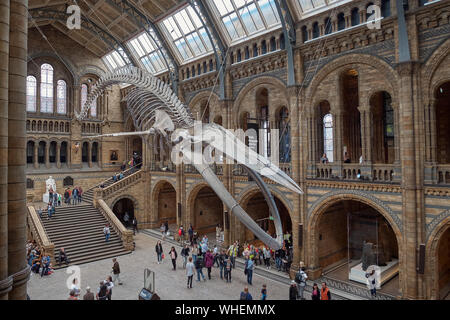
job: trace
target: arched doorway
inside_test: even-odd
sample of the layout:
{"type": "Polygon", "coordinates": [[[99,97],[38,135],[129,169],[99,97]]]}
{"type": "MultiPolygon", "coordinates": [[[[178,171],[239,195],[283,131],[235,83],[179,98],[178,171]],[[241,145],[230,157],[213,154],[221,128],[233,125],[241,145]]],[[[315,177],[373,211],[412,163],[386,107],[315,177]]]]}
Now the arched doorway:
{"type": "Polygon", "coordinates": [[[436,95],[436,129],[437,151],[437,162],[440,164],[450,164],[450,140],[448,139],[450,136],[450,81],[443,84],[437,88],[436,95]]]}
{"type": "Polygon", "coordinates": [[[355,284],[366,284],[366,272],[369,266],[377,265],[381,270],[381,291],[396,296],[399,292],[399,253],[397,237],[389,221],[375,208],[365,203],[355,200],[342,200],[333,203],[327,207],[317,219],[314,229],[313,250],[314,257],[312,259],[322,271],[324,276],[355,284]]]}
{"type": "Polygon", "coordinates": [[[343,120],[343,151],[337,149],[337,152],[343,152],[344,160],[348,159],[348,162],[354,163],[358,163],[361,155],[361,124],[360,113],[358,109],[359,105],[359,81],[358,72],[353,69],[347,71],[342,75],[341,79],[343,114],[342,118],[343,120]]]}
{"type": "Polygon", "coordinates": [[[439,299],[447,300],[450,299],[450,226],[444,233],[439,241],[437,252],[437,265],[438,283],[438,287],[439,299]]]}
{"type": "Polygon", "coordinates": [[[132,200],[128,198],[123,198],[114,204],[113,209],[113,211],[117,218],[123,223],[125,227],[131,226],[132,219],[134,218],[134,204],[132,200]],[[128,213],[129,219],[127,224],[124,220],[125,213],[128,213]]]}
{"type": "Polygon", "coordinates": [[[155,194],[154,198],[154,202],[156,206],[157,217],[159,226],[167,221],[169,224],[173,224],[177,222],[177,216],[176,218],[177,210],[176,191],[170,183],[166,182],[161,182],[155,194]]]}
{"type": "MultiPolygon", "coordinates": [[[[261,192],[255,193],[243,204],[243,208],[252,219],[266,232],[274,238],[276,238],[276,232],[274,223],[271,217],[268,204],[261,192]]],[[[278,197],[274,196],[274,200],[280,215],[284,235],[288,233],[292,235],[292,223],[288,209],[286,207],[278,197]]],[[[244,242],[253,243],[258,245],[262,244],[252,232],[244,226],[243,231],[241,236],[244,242]]]]}
{"type": "Polygon", "coordinates": [[[204,186],[198,191],[192,204],[193,209],[191,209],[192,217],[192,224],[196,232],[200,235],[215,232],[216,226],[219,225],[223,227],[223,204],[221,200],[209,186],[204,186]]]}
{"type": "Polygon", "coordinates": [[[89,147],[88,142],[84,142],[82,145],[82,162],[84,163],[88,163],[88,151],[89,147]]]}

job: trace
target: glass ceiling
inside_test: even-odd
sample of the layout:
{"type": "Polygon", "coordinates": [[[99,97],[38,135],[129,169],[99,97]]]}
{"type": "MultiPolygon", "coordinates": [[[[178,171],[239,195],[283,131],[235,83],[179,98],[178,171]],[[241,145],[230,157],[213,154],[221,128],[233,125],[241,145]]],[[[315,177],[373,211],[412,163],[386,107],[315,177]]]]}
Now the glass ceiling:
{"type": "Polygon", "coordinates": [[[163,29],[169,37],[172,46],[176,51],[179,57],[184,62],[212,52],[213,48],[202,22],[191,6],[188,6],[162,21],[161,25],[163,29]]]}
{"type": "Polygon", "coordinates": [[[263,32],[271,28],[280,24],[280,21],[274,0],[215,0],[210,2],[213,3],[224,25],[229,37],[230,42],[232,43],[246,37],[263,32]]]}
{"type": "Polygon", "coordinates": [[[104,56],[102,59],[110,71],[112,71],[123,66],[131,64],[131,62],[125,53],[122,48],[118,48],[118,50],[112,52],[104,56]],[[120,54],[116,51],[118,51],[122,54],[120,54]]]}
{"type": "Polygon", "coordinates": [[[343,0],[297,0],[299,4],[301,12],[304,14],[317,9],[322,8],[335,3],[338,2],[343,2],[343,0]]]}
{"type": "Polygon", "coordinates": [[[144,32],[139,35],[133,39],[127,42],[128,47],[129,47],[133,54],[137,57],[140,62],[149,72],[155,74],[167,70],[167,66],[162,56],[158,45],[150,38],[146,32],[144,32]]]}

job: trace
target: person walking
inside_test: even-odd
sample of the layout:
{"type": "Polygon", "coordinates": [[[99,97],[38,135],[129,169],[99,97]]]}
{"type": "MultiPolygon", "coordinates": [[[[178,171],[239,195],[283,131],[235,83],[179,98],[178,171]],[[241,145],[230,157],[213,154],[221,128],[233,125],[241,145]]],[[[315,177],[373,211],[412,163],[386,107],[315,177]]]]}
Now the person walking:
{"type": "Polygon", "coordinates": [[[206,280],[206,279],[204,275],[202,270],[204,266],[203,256],[199,256],[196,261],[195,264],[196,271],[197,273],[197,281],[200,281],[200,274],[205,282],[206,280]]]}
{"type": "Polygon", "coordinates": [[[72,204],[75,205],[76,205],[76,203],[78,200],[78,191],[76,187],[74,187],[72,193],[72,204]]]}
{"type": "Polygon", "coordinates": [[[166,236],[169,230],[169,226],[168,221],[165,221],[164,225],[166,236]]]}
{"type": "Polygon", "coordinates": [[[238,246],[236,241],[235,243],[230,246],[228,252],[228,254],[230,258],[232,265],[233,268],[235,268],[235,260],[237,256],[238,246]]]}
{"type": "Polygon", "coordinates": [[[120,278],[120,267],[119,263],[116,258],[114,258],[112,259],[113,263],[112,271],[113,273],[113,283],[117,282],[115,281],[117,280],[119,285],[122,285],[122,282],[120,278]]]}
{"type": "Polygon", "coordinates": [[[37,212],[39,216],[41,220],[42,218],[42,209],[40,206],[37,211],[37,212]]]}
{"type": "Polygon", "coordinates": [[[331,293],[328,287],[327,287],[325,282],[322,282],[322,287],[320,292],[321,300],[331,300],[331,293]]]}
{"type": "Polygon", "coordinates": [[[183,268],[186,268],[187,262],[187,260],[189,256],[189,252],[190,250],[188,246],[186,245],[184,245],[184,247],[181,251],[181,255],[183,258],[183,268]]]}
{"type": "Polygon", "coordinates": [[[250,293],[249,292],[248,287],[245,287],[243,292],[241,292],[240,296],[240,300],[253,300],[253,299],[250,293]]]}
{"type": "Polygon", "coordinates": [[[173,270],[176,270],[176,265],[177,253],[175,249],[176,248],[172,246],[171,250],[169,254],[172,262],[173,268],[173,270]]]}
{"type": "Polygon", "coordinates": [[[84,296],[83,295],[83,300],[95,300],[94,294],[91,292],[91,288],[89,287],[90,286],[86,287],[86,292],[84,296]]]}
{"type": "Polygon", "coordinates": [[[163,223],[160,228],[160,229],[162,236],[162,241],[166,240],[165,239],[166,233],[165,229],[165,225],[163,223]]]}
{"type": "Polygon", "coordinates": [[[218,245],[214,245],[214,248],[212,253],[214,258],[214,266],[218,265],[217,266],[218,269],[219,266],[218,258],[219,256],[219,250],[217,246],[218,245]]]}
{"type": "Polygon", "coordinates": [[[228,258],[225,262],[225,278],[227,283],[230,282],[231,284],[231,279],[232,263],[230,257],[228,257],[228,258]]]}
{"type": "Polygon", "coordinates": [[[208,271],[208,279],[211,280],[211,270],[214,263],[214,258],[211,252],[211,250],[208,250],[205,255],[205,265],[208,271]]]}
{"type": "Polygon", "coordinates": [[[270,249],[266,246],[264,246],[262,254],[263,254],[263,257],[265,265],[268,271],[270,268],[270,260],[271,256],[270,249]]]}
{"type": "Polygon", "coordinates": [[[261,300],[267,300],[267,288],[266,284],[263,284],[261,291],[261,300]]]}
{"type": "Polygon", "coordinates": [[[192,284],[195,267],[193,262],[192,264],[192,257],[189,257],[189,261],[186,265],[187,284],[187,289],[192,288],[192,284]]]}
{"type": "Polygon", "coordinates": [[[138,223],[136,217],[133,217],[132,223],[133,229],[133,233],[135,236],[136,232],[139,233],[138,230],[138,226],[137,228],[138,223]]]}
{"type": "Polygon", "coordinates": [[[58,206],[61,206],[62,204],[62,197],[59,193],[57,197],[59,198],[57,198],[58,200],[57,199],[58,206]]]}
{"type": "Polygon", "coordinates": [[[78,203],[81,203],[82,201],[83,190],[82,187],[78,187],[78,203]]]}
{"type": "Polygon", "coordinates": [[[178,231],[179,238],[180,244],[182,244],[184,239],[185,234],[183,226],[180,226],[179,230],[178,231]]]}
{"type": "Polygon", "coordinates": [[[108,242],[110,237],[110,231],[109,224],[106,224],[104,228],[103,227],[103,232],[105,236],[105,242],[108,242]]]}
{"type": "Polygon", "coordinates": [[[320,300],[320,290],[317,284],[318,283],[314,283],[313,285],[312,292],[311,296],[312,300],[320,300]]]}
{"type": "Polygon", "coordinates": [[[191,224],[188,230],[189,240],[191,244],[192,247],[194,245],[193,241],[194,231],[192,226],[191,224]]]}
{"type": "Polygon", "coordinates": [[[123,218],[125,227],[128,228],[129,224],[129,217],[130,219],[128,212],[125,212],[124,216],[123,218]]]}
{"type": "Polygon", "coordinates": [[[157,260],[158,262],[156,263],[160,264],[162,262],[163,248],[161,242],[162,241],[158,241],[155,247],[155,249],[157,256],[157,260]]]}
{"type": "Polygon", "coordinates": [[[297,273],[295,277],[295,282],[297,283],[298,295],[300,300],[305,300],[304,296],[304,292],[306,285],[306,281],[308,277],[306,273],[305,274],[305,269],[303,266],[297,273]]]}
{"type": "Polygon", "coordinates": [[[48,218],[46,219],[50,220],[52,216],[52,206],[50,202],[49,203],[47,208],[47,212],[48,218]]]}
{"type": "Polygon", "coordinates": [[[196,261],[198,252],[197,244],[194,244],[193,247],[192,254],[193,262],[195,265],[196,261]]]}
{"type": "Polygon", "coordinates": [[[244,271],[247,276],[247,281],[249,285],[252,285],[252,278],[254,267],[254,263],[253,259],[250,258],[246,260],[245,269],[244,271]]]}
{"type": "Polygon", "coordinates": [[[297,300],[298,296],[298,292],[297,288],[296,283],[293,279],[291,282],[291,285],[289,289],[289,300],[297,300]]]}

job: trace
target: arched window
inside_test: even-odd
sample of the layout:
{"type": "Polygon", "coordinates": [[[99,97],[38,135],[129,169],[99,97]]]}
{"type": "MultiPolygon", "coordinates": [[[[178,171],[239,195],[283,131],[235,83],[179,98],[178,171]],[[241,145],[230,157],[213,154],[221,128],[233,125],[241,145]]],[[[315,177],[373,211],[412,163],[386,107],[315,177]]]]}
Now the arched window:
{"type": "Polygon", "coordinates": [[[253,57],[257,57],[258,55],[258,49],[257,44],[254,44],[253,47],[253,57]]]}
{"type": "Polygon", "coordinates": [[[276,41],[275,37],[272,37],[270,40],[270,49],[271,53],[272,51],[276,51],[276,41]]]}
{"type": "Polygon", "coordinates": [[[301,28],[303,41],[304,42],[308,41],[308,31],[306,26],[304,26],[301,28]]]}
{"type": "Polygon", "coordinates": [[[332,23],[330,18],[326,18],[324,21],[325,34],[327,35],[332,33],[332,23]]]}
{"type": "Polygon", "coordinates": [[[36,78],[33,76],[28,76],[27,79],[27,112],[36,112],[36,99],[37,87],[36,78]]]}
{"type": "Polygon", "coordinates": [[[351,25],[354,26],[359,25],[360,21],[359,10],[358,8],[353,8],[351,12],[351,25]]]}
{"type": "Polygon", "coordinates": [[[245,49],[245,58],[247,61],[250,57],[249,47],[247,46],[245,49]]]}
{"type": "Polygon", "coordinates": [[[239,49],[238,48],[237,55],[237,62],[241,62],[242,60],[241,50],[239,49]]]}
{"type": "Polygon", "coordinates": [[[92,103],[92,105],[90,109],[90,113],[92,117],[97,117],[97,99],[95,99],[92,103]]]}
{"type": "Polygon", "coordinates": [[[291,158],[290,135],[289,112],[285,106],[279,111],[279,120],[278,118],[279,123],[280,137],[279,141],[280,141],[279,149],[280,163],[287,163],[291,162],[291,158]]]}
{"type": "Polygon", "coordinates": [[[319,26],[318,22],[315,22],[313,25],[313,38],[316,38],[320,36],[320,33],[319,26]]]}
{"type": "Polygon", "coordinates": [[[345,18],[344,13],[339,13],[337,18],[338,22],[337,20],[338,27],[338,31],[346,29],[345,28],[345,18]]]}
{"type": "Polygon", "coordinates": [[[81,87],[81,110],[85,104],[87,100],[88,92],[88,86],[86,84],[82,84],[81,87]]]}
{"type": "Polygon", "coordinates": [[[41,103],[40,108],[43,113],[53,113],[53,67],[48,64],[43,64],[41,67],[41,84],[40,88],[41,96],[41,103]]]}
{"type": "Polygon", "coordinates": [[[267,52],[267,47],[266,40],[263,40],[261,44],[261,54],[266,54],[267,52]]]}
{"type": "Polygon", "coordinates": [[[285,49],[286,44],[284,34],[283,32],[280,36],[280,49],[283,50],[285,49]]]}
{"type": "Polygon", "coordinates": [[[57,85],[57,113],[60,114],[66,114],[67,110],[66,109],[67,101],[66,97],[67,93],[67,86],[65,81],[63,80],[58,80],[57,85]]]}
{"type": "Polygon", "coordinates": [[[324,152],[327,156],[329,162],[333,162],[334,145],[333,144],[333,119],[331,114],[328,114],[324,116],[323,121],[323,125],[324,131],[323,135],[324,139],[324,152]]]}

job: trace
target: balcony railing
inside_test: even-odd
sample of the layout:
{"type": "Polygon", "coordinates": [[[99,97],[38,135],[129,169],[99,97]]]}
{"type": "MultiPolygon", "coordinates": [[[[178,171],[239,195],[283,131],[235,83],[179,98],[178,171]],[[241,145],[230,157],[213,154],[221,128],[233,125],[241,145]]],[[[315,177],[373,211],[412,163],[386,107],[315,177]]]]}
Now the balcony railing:
{"type": "Polygon", "coordinates": [[[318,179],[337,180],[356,181],[364,180],[365,181],[389,183],[396,183],[400,181],[400,174],[401,169],[399,165],[389,164],[375,164],[369,165],[359,164],[343,164],[339,165],[335,163],[330,163],[326,164],[320,163],[315,165],[315,178],[318,179]]]}

